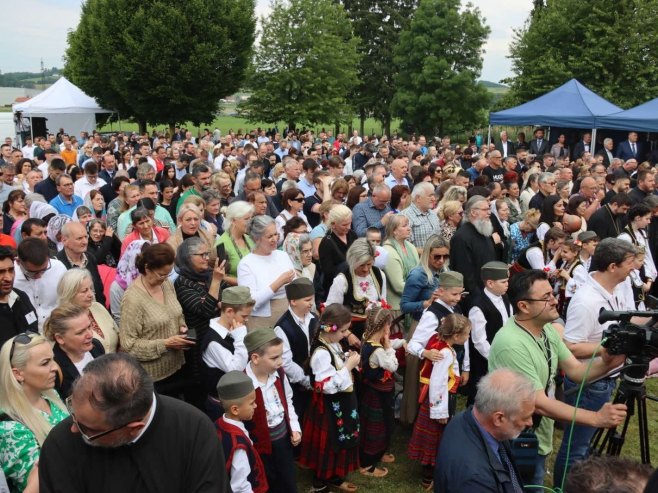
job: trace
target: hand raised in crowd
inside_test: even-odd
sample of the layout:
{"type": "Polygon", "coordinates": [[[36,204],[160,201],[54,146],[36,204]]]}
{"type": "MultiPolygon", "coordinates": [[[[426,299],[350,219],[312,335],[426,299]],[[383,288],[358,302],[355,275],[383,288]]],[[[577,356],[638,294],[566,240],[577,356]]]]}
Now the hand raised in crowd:
{"type": "Polygon", "coordinates": [[[345,367],[350,371],[354,369],[359,365],[360,359],[360,355],[358,352],[354,351],[350,351],[345,363],[345,367]]]}
{"type": "Polygon", "coordinates": [[[213,280],[220,281],[224,278],[225,274],[225,270],[226,260],[222,261],[221,265],[220,263],[219,265],[219,259],[215,259],[215,264],[212,275],[213,279],[213,280]]]}
{"type": "Polygon", "coordinates": [[[597,417],[597,423],[596,427],[605,428],[610,428],[615,427],[622,423],[627,414],[627,408],[625,404],[612,404],[608,402],[604,404],[602,408],[596,413],[597,417]]]}
{"type": "Polygon", "coordinates": [[[105,236],[110,237],[112,237],[114,233],[114,229],[110,226],[108,226],[106,227],[105,236]]]}

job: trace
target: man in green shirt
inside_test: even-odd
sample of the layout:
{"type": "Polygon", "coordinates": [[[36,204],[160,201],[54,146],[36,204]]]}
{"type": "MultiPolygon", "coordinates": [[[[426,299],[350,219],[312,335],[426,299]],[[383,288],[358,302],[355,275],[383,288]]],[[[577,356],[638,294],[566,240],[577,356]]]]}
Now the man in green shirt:
{"type": "Polygon", "coordinates": [[[534,383],[536,391],[536,412],[543,417],[536,431],[539,443],[539,453],[532,485],[544,485],[546,456],[552,451],[554,419],[567,422],[572,420],[575,412],[575,423],[600,428],[616,427],[626,417],[626,405],[606,403],[598,412],[575,408],[554,398],[554,380],[559,368],[573,381],[580,382],[587,376],[587,380],[596,379],[624,363],[625,355],[609,356],[605,350],[593,362],[589,372],[586,376],[588,363],[582,363],[574,357],[565,345],[552,322],[558,318],[557,303],[546,273],[539,270],[527,270],[512,277],[509,284],[508,295],[515,312],[496,335],[492,343],[488,362],[490,371],[504,367],[516,370],[525,375],[534,383]]]}

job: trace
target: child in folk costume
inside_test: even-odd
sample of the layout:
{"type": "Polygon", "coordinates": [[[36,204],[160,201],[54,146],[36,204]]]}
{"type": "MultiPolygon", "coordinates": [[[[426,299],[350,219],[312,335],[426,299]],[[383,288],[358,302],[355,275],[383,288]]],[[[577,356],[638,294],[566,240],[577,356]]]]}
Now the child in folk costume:
{"type": "Polygon", "coordinates": [[[437,457],[437,452],[443,430],[454,411],[456,400],[456,394],[460,381],[458,360],[453,345],[464,345],[468,340],[471,328],[470,319],[458,314],[450,314],[440,320],[438,330],[430,339],[426,346],[428,350],[438,350],[442,358],[437,361],[425,360],[421,368],[420,377],[421,386],[419,400],[421,405],[408,448],[408,455],[410,459],[420,462],[423,467],[423,487],[429,490],[432,486],[433,471],[437,457]]]}
{"type": "Polygon", "coordinates": [[[584,285],[587,281],[589,277],[587,272],[581,263],[579,255],[581,250],[580,241],[575,241],[571,239],[567,239],[561,248],[561,262],[557,271],[558,305],[558,312],[563,319],[566,319],[567,309],[569,302],[575,293],[578,287],[584,285]]]}
{"type": "Polygon", "coordinates": [[[348,309],[339,304],[331,304],[326,307],[320,318],[320,326],[311,342],[310,379],[314,391],[311,404],[305,413],[302,437],[302,448],[299,461],[301,465],[306,466],[314,471],[314,491],[328,492],[330,488],[350,492],[356,491],[357,487],[345,479],[346,475],[359,467],[359,442],[360,438],[359,419],[352,370],[358,366],[360,359],[359,353],[352,351],[345,353],[341,341],[348,335],[352,317],[348,309]]]}
{"type": "Polygon", "coordinates": [[[360,456],[361,472],[364,476],[383,477],[388,473],[388,469],[376,467],[378,462],[391,463],[395,461],[395,457],[387,451],[389,447],[394,425],[394,380],[393,373],[399,368],[395,350],[406,345],[406,341],[402,339],[390,340],[390,330],[393,318],[389,310],[378,307],[372,309],[368,315],[361,350],[362,390],[360,406],[361,434],[360,456]]]}
{"type": "Polygon", "coordinates": [[[578,240],[581,244],[581,249],[579,257],[582,265],[588,274],[590,270],[591,260],[594,254],[596,247],[599,243],[600,239],[594,231],[583,231],[578,236],[578,240]]]}
{"type": "Polygon", "coordinates": [[[226,462],[225,466],[230,480],[231,491],[235,493],[264,493],[268,491],[268,485],[263,464],[243,423],[252,420],[256,406],[256,393],[251,379],[244,373],[240,371],[229,371],[222,376],[217,385],[217,394],[225,411],[224,415],[216,421],[217,433],[222,445],[226,462]]]}

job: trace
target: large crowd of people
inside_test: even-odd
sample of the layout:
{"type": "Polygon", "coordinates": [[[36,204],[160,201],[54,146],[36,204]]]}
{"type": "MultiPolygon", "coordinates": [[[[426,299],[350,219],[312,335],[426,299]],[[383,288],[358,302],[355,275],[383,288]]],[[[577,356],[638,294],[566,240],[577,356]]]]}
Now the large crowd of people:
{"type": "MultiPolygon", "coordinates": [[[[286,130],[190,132],[176,127],[175,132],[50,134],[16,145],[10,137],[0,147],[0,492],[154,491],[163,492],[296,492],[298,466],[313,470],[313,491],[357,491],[349,475],[362,474],[375,491],[397,461],[390,444],[396,422],[409,428],[406,454],[419,466],[408,483],[435,493],[539,491],[547,480],[546,461],[552,450],[554,420],[565,422],[565,438],[556,454],[553,485],[576,489],[577,479],[601,473],[625,469],[589,460],[588,444],[597,428],[616,428],[627,417],[625,404],[609,404],[624,358],[604,350],[598,310],[644,310],[657,291],[658,207],[655,158],[634,132],[617,145],[608,137],[594,154],[589,132],[571,146],[564,135],[549,143],[540,127],[527,143],[522,132],[513,143],[504,131],[489,145],[478,134],[461,146],[444,139],[286,130]],[[515,439],[522,437],[536,443],[535,456],[519,461],[515,439]],[[457,413],[457,394],[465,395],[467,411],[457,413]]],[[[651,470],[636,466],[631,491],[642,492],[651,470]]]]}

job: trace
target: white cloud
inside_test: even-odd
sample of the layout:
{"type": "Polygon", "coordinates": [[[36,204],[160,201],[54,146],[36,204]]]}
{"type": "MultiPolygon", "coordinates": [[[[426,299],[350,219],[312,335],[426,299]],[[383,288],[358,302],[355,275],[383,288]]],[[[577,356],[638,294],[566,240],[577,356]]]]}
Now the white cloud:
{"type": "MultiPolygon", "coordinates": [[[[66,38],[68,30],[74,29],[79,21],[82,0],[9,0],[9,5],[3,9],[3,41],[0,45],[0,68],[3,72],[22,71],[38,71],[42,57],[46,67],[63,66],[62,58],[67,45],[66,38]]],[[[532,0],[471,0],[473,4],[479,8],[491,29],[491,33],[485,47],[486,52],[482,74],[483,79],[497,81],[510,75],[510,62],[506,57],[509,52],[508,47],[512,37],[512,30],[522,26],[532,6],[532,0]]],[[[257,0],[256,13],[258,17],[267,15],[270,10],[270,0],[257,0]]]]}

